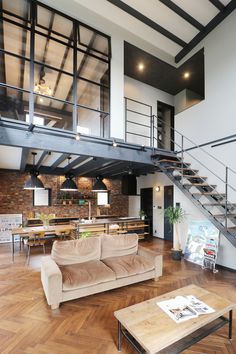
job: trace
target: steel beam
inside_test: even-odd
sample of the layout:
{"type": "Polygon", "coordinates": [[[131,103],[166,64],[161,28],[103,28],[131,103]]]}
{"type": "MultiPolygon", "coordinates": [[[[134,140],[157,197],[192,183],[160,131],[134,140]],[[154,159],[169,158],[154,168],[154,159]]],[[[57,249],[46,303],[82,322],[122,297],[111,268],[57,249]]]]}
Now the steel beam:
{"type": "MultiPolygon", "coordinates": [[[[111,160],[120,160],[148,164],[153,165],[153,162],[151,158],[151,154],[152,150],[147,148],[143,151],[137,148],[123,145],[115,148],[111,145],[99,139],[83,140],[78,141],[72,136],[63,136],[51,135],[41,131],[34,130],[32,133],[14,126],[15,127],[2,125],[0,128],[0,144],[2,145],[19,147],[57,152],[64,154],[61,162],[65,160],[70,154],[98,157],[111,160]]],[[[59,163],[58,163],[51,168],[57,167],[59,163]]]]}
{"type": "Polygon", "coordinates": [[[25,172],[26,164],[27,164],[27,160],[29,155],[29,151],[31,151],[27,148],[23,148],[22,151],[21,157],[20,170],[21,173],[25,172]]]}

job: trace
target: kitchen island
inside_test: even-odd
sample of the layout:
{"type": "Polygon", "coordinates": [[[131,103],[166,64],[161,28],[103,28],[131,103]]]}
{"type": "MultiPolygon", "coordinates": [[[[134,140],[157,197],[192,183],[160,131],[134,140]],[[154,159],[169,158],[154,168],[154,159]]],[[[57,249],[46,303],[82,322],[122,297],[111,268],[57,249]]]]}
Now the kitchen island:
{"type": "Polygon", "coordinates": [[[138,218],[132,217],[121,217],[117,218],[109,218],[86,220],[74,220],[70,223],[77,228],[79,235],[84,232],[89,232],[93,235],[104,234],[115,234],[136,233],[139,235],[139,239],[145,239],[150,237],[149,232],[149,224],[148,220],[142,220],[138,218]]]}

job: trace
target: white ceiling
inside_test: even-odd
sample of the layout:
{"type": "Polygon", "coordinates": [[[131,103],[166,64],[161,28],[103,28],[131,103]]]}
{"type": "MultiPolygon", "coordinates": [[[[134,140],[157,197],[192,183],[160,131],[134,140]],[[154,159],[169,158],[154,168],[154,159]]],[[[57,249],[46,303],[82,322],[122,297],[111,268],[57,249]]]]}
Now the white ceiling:
{"type": "MultiPolygon", "coordinates": [[[[75,0],[77,3],[103,17],[144,40],[150,43],[160,49],[173,56],[177,55],[182,48],[182,47],[172,41],[137,19],[106,0],[101,0],[97,1],[91,0],[75,0]]],[[[172,33],[181,39],[188,43],[199,31],[194,27],[158,0],[148,0],[144,1],[140,0],[127,0],[122,2],[124,3],[137,11],[172,33]]],[[[190,15],[201,24],[205,26],[219,13],[219,9],[214,6],[209,0],[172,0],[173,2],[190,15]]],[[[224,0],[220,2],[226,6],[231,0],[224,0]]]]}

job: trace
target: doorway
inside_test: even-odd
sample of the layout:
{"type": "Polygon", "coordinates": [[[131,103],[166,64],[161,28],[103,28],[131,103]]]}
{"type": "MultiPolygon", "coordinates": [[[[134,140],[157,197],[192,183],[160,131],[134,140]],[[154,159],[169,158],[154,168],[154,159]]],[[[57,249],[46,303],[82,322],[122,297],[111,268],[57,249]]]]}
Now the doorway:
{"type": "Polygon", "coordinates": [[[153,234],[153,188],[141,188],[140,193],[141,199],[140,197],[141,205],[141,210],[143,210],[144,211],[146,216],[149,221],[150,231],[150,236],[154,235],[153,234]]]}
{"type": "MultiPolygon", "coordinates": [[[[173,206],[173,186],[171,185],[169,186],[164,186],[164,210],[170,206],[173,206]]],[[[164,215],[164,239],[173,242],[173,225],[170,225],[167,218],[164,215]]]]}
{"type": "Polygon", "coordinates": [[[158,101],[157,102],[157,120],[156,124],[157,128],[157,138],[156,136],[157,142],[157,147],[162,149],[174,151],[174,128],[174,118],[175,110],[174,112],[174,107],[162,102],[158,101]]]}

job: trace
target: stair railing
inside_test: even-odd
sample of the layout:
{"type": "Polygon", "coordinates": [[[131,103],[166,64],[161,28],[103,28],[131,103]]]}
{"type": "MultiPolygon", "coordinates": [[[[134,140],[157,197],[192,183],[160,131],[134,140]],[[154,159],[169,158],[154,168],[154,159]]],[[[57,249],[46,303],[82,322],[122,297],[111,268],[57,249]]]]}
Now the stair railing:
{"type": "MultiPolygon", "coordinates": [[[[231,205],[228,199],[229,192],[229,188],[235,192],[236,192],[236,188],[229,184],[229,172],[232,172],[236,177],[236,171],[231,168],[225,164],[220,160],[207,151],[201,146],[195,142],[184,135],[169,124],[159,117],[154,114],[152,120],[153,124],[152,129],[152,136],[153,140],[152,145],[154,150],[156,145],[160,142],[158,138],[160,133],[163,133],[161,129],[158,128],[158,122],[161,122],[162,126],[168,127],[170,131],[179,136],[181,141],[180,144],[175,141],[175,139],[172,139],[170,134],[169,142],[172,143],[180,149],[180,151],[174,151],[176,155],[181,154],[181,183],[184,184],[184,154],[186,154],[211,173],[224,184],[225,200],[224,207],[225,205],[225,213],[224,217],[225,225],[226,230],[228,226],[228,207],[231,205]],[[207,155],[221,165],[224,169],[224,178],[222,178],[213,171],[201,161],[190,153],[185,148],[185,141],[190,142],[188,143],[193,144],[194,148],[201,150],[205,154],[207,155]],[[155,117],[157,121],[157,125],[155,127],[155,117]]],[[[209,185],[214,191],[218,196],[222,196],[214,187],[209,184],[209,185]]],[[[191,167],[190,170],[194,172],[191,167]]],[[[157,145],[156,148],[160,148],[157,145]]],[[[163,145],[161,148],[165,148],[163,145]]]]}

